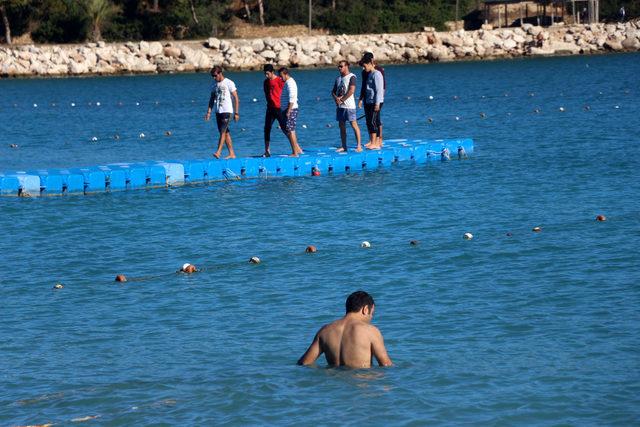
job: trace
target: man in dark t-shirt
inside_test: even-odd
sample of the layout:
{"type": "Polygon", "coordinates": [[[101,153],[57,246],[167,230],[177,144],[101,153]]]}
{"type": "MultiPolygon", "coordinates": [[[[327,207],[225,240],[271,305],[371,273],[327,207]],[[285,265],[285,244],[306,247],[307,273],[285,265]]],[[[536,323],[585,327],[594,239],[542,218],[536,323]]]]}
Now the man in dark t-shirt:
{"type": "MultiPolygon", "coordinates": [[[[366,62],[373,61],[374,65],[374,69],[378,71],[382,74],[383,80],[383,88],[386,93],[386,79],[385,75],[384,68],[375,63],[374,57],[373,53],[369,52],[364,52],[362,59],[358,63],[361,67],[366,62]]],[[[358,105],[358,108],[362,108],[362,103],[365,98],[366,88],[366,83],[369,73],[363,67],[362,76],[362,80],[360,93],[358,105]]],[[[382,146],[382,123],[381,119],[380,112],[378,112],[378,138],[380,146],[382,146]]],[[[384,104],[380,103],[380,110],[384,104]]],[[[364,145],[368,148],[369,144],[364,145]]]]}
{"type": "Polygon", "coordinates": [[[270,136],[273,122],[279,118],[280,114],[281,103],[280,99],[285,82],[276,75],[274,67],[270,63],[263,66],[265,77],[263,84],[263,88],[267,105],[265,116],[264,131],[264,142],[265,148],[264,157],[270,157],[270,136]]]}

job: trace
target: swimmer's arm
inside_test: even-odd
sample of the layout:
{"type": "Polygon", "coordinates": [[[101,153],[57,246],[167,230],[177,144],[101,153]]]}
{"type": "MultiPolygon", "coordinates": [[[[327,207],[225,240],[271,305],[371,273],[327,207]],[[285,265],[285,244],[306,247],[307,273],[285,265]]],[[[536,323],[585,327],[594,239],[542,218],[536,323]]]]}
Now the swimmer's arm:
{"type": "Polygon", "coordinates": [[[390,358],[387,353],[384,343],[383,337],[381,333],[378,329],[374,327],[372,333],[372,353],[378,362],[379,366],[392,366],[393,364],[390,358]]]}
{"type": "Polygon", "coordinates": [[[314,338],[313,341],[305,353],[300,358],[297,363],[299,365],[310,365],[314,363],[322,353],[322,349],[321,349],[319,337],[319,333],[317,333],[314,338]]]}

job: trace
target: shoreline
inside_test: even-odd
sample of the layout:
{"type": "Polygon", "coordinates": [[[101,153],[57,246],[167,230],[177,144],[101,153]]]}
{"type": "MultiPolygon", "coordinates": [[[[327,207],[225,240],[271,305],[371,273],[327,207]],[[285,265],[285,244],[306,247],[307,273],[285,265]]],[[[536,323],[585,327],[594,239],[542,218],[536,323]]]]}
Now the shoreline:
{"type": "Polygon", "coordinates": [[[0,46],[0,78],[27,77],[62,77],[186,73],[210,70],[213,65],[220,65],[227,70],[238,71],[260,70],[265,63],[294,68],[324,68],[332,66],[343,59],[356,64],[364,51],[372,51],[378,62],[386,64],[415,64],[441,62],[577,55],[616,52],[640,52],[640,21],[615,24],[559,25],[543,27],[526,24],[521,27],[493,29],[487,26],[481,30],[438,32],[428,27],[417,33],[362,35],[325,35],[298,37],[243,39],[222,39],[212,38],[202,41],[184,41],[107,43],[103,42],[68,45],[42,45],[0,46]]]}

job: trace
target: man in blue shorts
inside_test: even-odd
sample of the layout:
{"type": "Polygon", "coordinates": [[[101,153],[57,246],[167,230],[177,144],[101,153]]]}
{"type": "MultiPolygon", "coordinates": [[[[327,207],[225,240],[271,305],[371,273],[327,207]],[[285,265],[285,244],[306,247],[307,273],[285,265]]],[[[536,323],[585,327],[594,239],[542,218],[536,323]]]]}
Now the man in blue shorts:
{"type": "Polygon", "coordinates": [[[332,91],[332,95],[337,107],[336,110],[336,119],[339,123],[341,140],[342,146],[336,152],[347,152],[346,122],[348,121],[351,125],[357,142],[356,152],[362,151],[360,131],[357,123],[356,114],[356,106],[354,94],[356,89],[356,78],[354,74],[349,71],[349,64],[346,60],[339,61],[338,69],[340,74],[336,79],[332,91]]]}
{"type": "Polygon", "coordinates": [[[283,80],[284,84],[281,97],[281,113],[279,118],[279,122],[281,129],[285,134],[289,140],[291,147],[293,153],[289,156],[296,157],[303,152],[298,144],[295,130],[298,113],[298,92],[297,85],[294,79],[289,74],[287,67],[283,67],[278,70],[279,77],[283,80]]]}
{"type": "MultiPolygon", "coordinates": [[[[385,72],[384,68],[378,65],[375,60],[373,53],[369,52],[364,52],[362,59],[358,63],[361,67],[365,61],[371,60],[374,65],[374,69],[378,71],[382,74],[383,82],[383,92],[386,92],[386,81],[385,72]]],[[[362,77],[362,81],[358,105],[361,109],[366,93],[366,84],[368,77],[369,73],[363,69],[361,79],[362,77]]],[[[380,112],[382,109],[384,102],[380,103],[380,110],[378,113],[378,138],[381,147],[383,144],[383,126],[380,112]]],[[[369,149],[370,142],[364,145],[369,149]]]]}

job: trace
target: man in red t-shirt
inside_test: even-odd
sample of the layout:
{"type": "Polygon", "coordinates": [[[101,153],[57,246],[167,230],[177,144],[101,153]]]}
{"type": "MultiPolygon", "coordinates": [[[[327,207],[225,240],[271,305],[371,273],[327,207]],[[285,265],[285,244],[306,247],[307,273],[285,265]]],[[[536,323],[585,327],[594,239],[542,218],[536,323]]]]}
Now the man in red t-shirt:
{"type": "Polygon", "coordinates": [[[264,140],[265,148],[264,157],[270,157],[270,136],[273,122],[279,118],[281,105],[280,99],[285,82],[276,75],[274,67],[270,64],[266,64],[263,68],[265,76],[263,86],[267,107],[265,115],[264,132],[264,140]]]}

